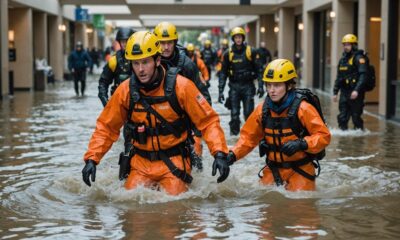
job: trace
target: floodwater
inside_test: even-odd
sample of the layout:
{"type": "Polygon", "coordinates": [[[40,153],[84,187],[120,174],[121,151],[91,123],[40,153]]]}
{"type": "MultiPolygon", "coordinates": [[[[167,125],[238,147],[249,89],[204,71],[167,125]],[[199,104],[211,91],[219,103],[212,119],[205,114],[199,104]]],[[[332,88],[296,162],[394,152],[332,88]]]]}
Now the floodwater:
{"type": "MultiPolygon", "coordinates": [[[[322,171],[317,181],[317,192],[289,192],[274,186],[268,187],[259,185],[257,174],[264,164],[256,149],[244,159],[232,166],[229,178],[221,184],[216,184],[216,177],[211,177],[212,158],[206,149],[204,156],[205,171],[192,173],[195,179],[188,192],[177,197],[169,196],[162,192],[144,188],[126,191],[118,178],[118,156],[122,148],[122,139],[118,141],[98,166],[96,182],[89,188],[82,182],[81,171],[84,165],[82,158],[102,107],[97,95],[97,76],[89,78],[87,96],[75,97],[72,82],[60,82],[43,93],[17,92],[13,98],[0,101],[0,212],[0,239],[35,238],[40,239],[258,239],[400,239],[400,126],[364,114],[366,131],[353,131],[343,132],[337,129],[336,119],[337,105],[330,102],[328,96],[321,96],[328,124],[333,136],[325,159],[321,161],[322,171]]],[[[227,136],[229,145],[233,145],[238,138],[229,136],[228,122],[230,117],[228,111],[220,104],[216,103],[217,93],[217,82],[214,78],[211,83],[215,109],[220,113],[222,125],[227,136]]]]}

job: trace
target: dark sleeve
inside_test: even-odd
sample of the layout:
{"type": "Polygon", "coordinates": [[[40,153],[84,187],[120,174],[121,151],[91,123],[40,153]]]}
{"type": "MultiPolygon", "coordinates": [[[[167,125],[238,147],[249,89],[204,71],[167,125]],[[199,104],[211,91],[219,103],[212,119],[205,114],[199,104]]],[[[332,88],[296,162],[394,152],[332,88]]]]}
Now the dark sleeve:
{"type": "Polygon", "coordinates": [[[269,50],[267,48],[266,53],[266,61],[267,65],[272,59],[272,56],[269,50]]]}
{"type": "Polygon", "coordinates": [[[355,57],[356,63],[355,63],[357,67],[358,71],[358,80],[357,82],[354,90],[358,92],[364,91],[366,82],[366,75],[369,62],[366,56],[360,54],[355,57]]]}
{"type": "Polygon", "coordinates": [[[114,78],[114,74],[110,68],[109,67],[108,63],[104,66],[102,74],[100,75],[99,82],[98,91],[99,89],[98,95],[103,105],[104,107],[108,101],[108,89],[110,84],[112,84],[114,78]]]}
{"type": "Polygon", "coordinates": [[[263,83],[262,79],[263,69],[263,65],[261,60],[259,54],[256,49],[252,48],[252,58],[254,70],[257,75],[258,85],[259,88],[263,88],[264,83],[263,83]]]}
{"type": "Polygon", "coordinates": [[[333,93],[335,95],[337,95],[340,89],[340,85],[341,79],[339,70],[340,64],[340,60],[339,63],[337,67],[337,76],[334,84],[333,93]]]}
{"type": "Polygon", "coordinates": [[[85,57],[87,62],[87,66],[91,66],[93,63],[92,64],[92,59],[88,53],[86,51],[85,54],[86,52],[85,57]]]}
{"type": "Polygon", "coordinates": [[[223,93],[225,87],[228,74],[229,68],[229,49],[227,49],[223,54],[222,67],[219,76],[219,93],[223,93]]]}

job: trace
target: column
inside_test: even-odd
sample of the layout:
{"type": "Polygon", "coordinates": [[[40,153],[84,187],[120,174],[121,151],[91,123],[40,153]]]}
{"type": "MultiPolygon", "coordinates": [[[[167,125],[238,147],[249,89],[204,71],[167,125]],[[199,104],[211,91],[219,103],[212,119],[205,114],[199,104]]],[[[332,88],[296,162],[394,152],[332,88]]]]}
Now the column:
{"type": "Polygon", "coordinates": [[[313,87],[313,68],[317,67],[319,66],[313,66],[314,57],[313,56],[314,52],[313,51],[313,47],[314,43],[313,39],[314,35],[314,16],[313,12],[307,10],[311,0],[305,0],[303,7],[303,25],[304,23],[302,47],[304,52],[304,58],[302,75],[302,81],[306,87],[313,87]]]}
{"type": "Polygon", "coordinates": [[[342,54],[343,50],[341,41],[344,35],[353,32],[353,2],[349,1],[349,2],[334,0],[333,3],[333,10],[336,16],[333,21],[332,41],[332,45],[331,74],[331,83],[333,87],[336,78],[337,70],[337,66],[342,54]]]}
{"type": "Polygon", "coordinates": [[[5,1],[0,1],[0,30],[1,28],[0,35],[0,68],[1,66],[0,73],[0,98],[8,94],[9,92],[9,82],[8,73],[9,71],[8,52],[8,2],[7,0],[5,1]]]}
{"type": "Polygon", "coordinates": [[[59,27],[62,23],[62,19],[61,15],[57,15],[59,16],[49,16],[48,23],[49,48],[49,65],[51,65],[53,69],[55,75],[55,79],[58,80],[64,79],[63,78],[64,61],[63,54],[63,44],[62,31],[59,30],[59,27]]]}
{"type": "Polygon", "coordinates": [[[294,49],[295,41],[294,43],[295,27],[295,19],[294,8],[283,8],[279,9],[279,22],[278,45],[278,54],[279,58],[285,58],[294,61],[294,49]]]}
{"type": "Polygon", "coordinates": [[[9,29],[14,31],[16,55],[16,62],[9,62],[10,71],[13,71],[14,79],[14,88],[18,90],[30,90],[33,86],[33,50],[32,17],[32,9],[28,8],[14,8],[9,10],[9,29]]]}

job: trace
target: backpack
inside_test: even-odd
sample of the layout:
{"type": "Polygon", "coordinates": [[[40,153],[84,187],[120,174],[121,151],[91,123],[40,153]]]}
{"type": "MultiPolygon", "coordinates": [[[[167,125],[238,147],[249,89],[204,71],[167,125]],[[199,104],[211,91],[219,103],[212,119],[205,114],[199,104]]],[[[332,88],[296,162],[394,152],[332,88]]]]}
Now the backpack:
{"type": "MultiPolygon", "coordinates": [[[[288,116],[289,120],[292,124],[291,123],[291,128],[294,134],[299,138],[303,138],[310,135],[307,130],[302,124],[298,118],[298,112],[300,105],[300,103],[304,100],[311,104],[318,112],[322,120],[326,124],[325,118],[324,118],[319,98],[311,90],[304,88],[297,88],[294,90],[296,95],[292,103],[289,107],[288,112],[288,116]]],[[[270,110],[267,100],[265,100],[262,109],[262,123],[264,129],[267,125],[268,119],[271,118],[270,110]]],[[[310,155],[317,160],[321,160],[327,155],[324,148],[320,153],[310,155]]]]}
{"type": "Polygon", "coordinates": [[[375,88],[376,84],[376,80],[375,67],[369,62],[368,53],[361,50],[360,50],[358,54],[360,54],[364,57],[365,57],[367,61],[365,62],[368,64],[367,68],[367,72],[364,74],[366,75],[365,79],[365,83],[364,90],[367,91],[371,91],[375,88]]]}
{"type": "Polygon", "coordinates": [[[371,91],[375,88],[376,84],[376,80],[375,69],[373,65],[369,64],[367,69],[365,87],[365,91],[371,91]]]}

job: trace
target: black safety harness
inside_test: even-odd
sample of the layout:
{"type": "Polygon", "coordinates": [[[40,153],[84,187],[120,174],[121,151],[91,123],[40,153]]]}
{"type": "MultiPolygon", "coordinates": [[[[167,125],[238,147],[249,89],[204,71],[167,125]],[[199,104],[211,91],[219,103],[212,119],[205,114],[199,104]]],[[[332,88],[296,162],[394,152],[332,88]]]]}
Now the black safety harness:
{"type": "MultiPolygon", "coordinates": [[[[140,87],[135,75],[131,76],[129,85],[130,91],[130,102],[127,126],[129,127],[132,139],[140,144],[147,144],[147,136],[156,137],[159,150],[153,151],[147,151],[134,147],[133,152],[144,158],[154,161],[162,160],[170,170],[172,174],[179,178],[186,183],[191,183],[193,179],[191,175],[186,172],[186,165],[183,164],[185,170],[180,170],[169,158],[180,154],[183,158],[183,162],[189,155],[185,141],[168,149],[161,149],[161,146],[159,136],[173,135],[177,138],[180,138],[183,133],[186,132],[190,133],[189,118],[180,106],[175,91],[176,79],[179,69],[172,67],[166,72],[164,87],[164,96],[146,96],[140,93],[140,87]],[[151,105],[163,103],[167,101],[180,118],[173,122],[169,122],[152,107],[151,105]],[[131,121],[131,117],[134,112],[146,112],[147,114],[146,118],[149,124],[148,126],[143,123],[135,122],[131,121]],[[152,123],[151,114],[160,121],[152,123]],[[142,105],[143,108],[137,108],[138,104],[142,105]]],[[[152,149],[156,149],[154,145],[152,149]]]]}
{"type": "Polygon", "coordinates": [[[289,107],[288,112],[286,117],[271,117],[271,110],[268,104],[268,99],[265,100],[262,109],[262,121],[263,129],[272,129],[272,133],[265,133],[265,136],[272,137],[273,141],[273,144],[267,144],[264,138],[260,143],[260,156],[262,157],[266,154],[266,164],[260,171],[258,175],[262,178],[261,173],[264,168],[268,166],[271,171],[277,186],[284,184],[279,172],[279,168],[291,168],[296,172],[308,179],[314,181],[316,177],[320,175],[320,167],[319,160],[323,159],[325,155],[325,149],[316,154],[307,153],[307,157],[296,161],[284,161],[283,154],[279,147],[282,146],[282,142],[281,138],[295,135],[300,139],[310,135],[307,130],[302,124],[298,118],[298,112],[301,102],[305,100],[313,105],[320,114],[321,117],[324,121],[318,97],[309,90],[307,89],[295,89],[295,97],[292,103],[289,107]],[[314,167],[318,169],[317,175],[311,175],[304,171],[300,167],[311,162],[313,163],[314,167]],[[273,151],[274,155],[274,161],[268,159],[268,151],[273,151]],[[293,131],[283,133],[283,129],[290,129],[293,131]],[[277,161],[277,154],[280,153],[280,162],[277,161]]]}

